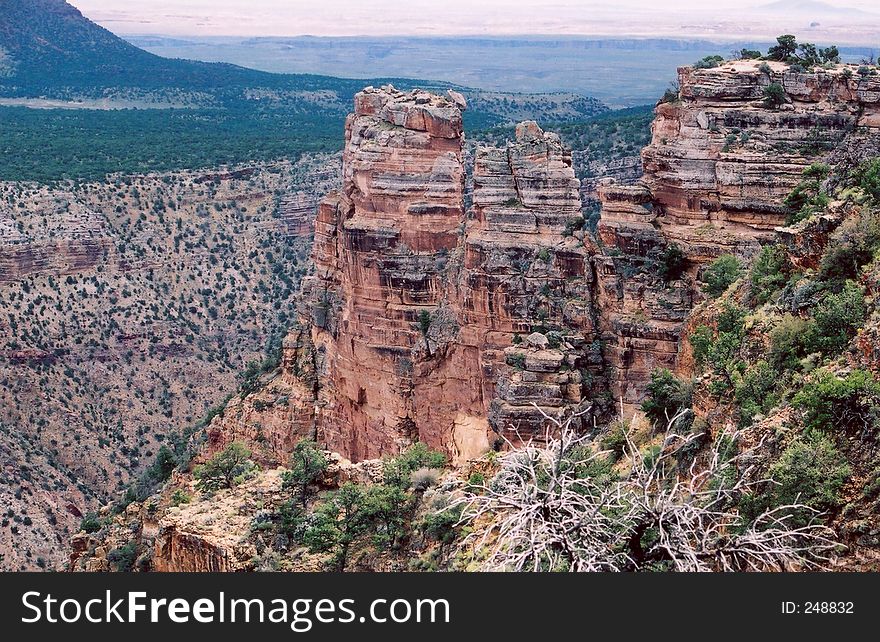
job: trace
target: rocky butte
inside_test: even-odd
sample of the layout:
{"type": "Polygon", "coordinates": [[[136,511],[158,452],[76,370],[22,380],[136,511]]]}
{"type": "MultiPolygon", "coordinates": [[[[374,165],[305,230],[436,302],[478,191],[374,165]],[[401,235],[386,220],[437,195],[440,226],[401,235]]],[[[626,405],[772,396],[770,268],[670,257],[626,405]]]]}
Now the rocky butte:
{"type": "MultiPolygon", "coordinates": [[[[462,96],[369,87],[356,96],[354,113],[346,120],[342,187],[319,203],[313,253],[316,273],[305,282],[303,319],[286,339],[283,363],[254,393],[233,400],[208,428],[204,459],[233,441],[245,441],[259,464],[284,465],[298,439],[312,437],[338,457],[337,476],[364,474],[379,456],[394,454],[418,440],[447,453],[456,464],[471,460],[492,448],[543,435],[551,418],[576,409],[585,425],[633,414],[641,402],[653,370],[664,367],[689,375],[692,365],[681,339],[692,309],[703,298],[698,281],[704,266],[722,254],[752,257],[764,243],[802,244],[805,234],[784,226],[788,213],[780,204],[813,162],[842,166],[880,150],[880,78],[854,74],[842,65],[816,72],[799,72],[785,64],[737,61],[709,69],[679,69],[680,93],[657,104],[650,145],[642,151],[644,178],[629,186],[605,179],[598,187],[603,212],[595,235],[582,229],[580,186],[561,138],[528,121],[517,126],[515,139],[502,147],[477,147],[474,159],[470,199],[463,155],[462,96]],[[768,106],[763,89],[773,82],[784,88],[784,101],[768,106]]],[[[237,549],[236,524],[216,525],[204,503],[147,518],[134,516],[146,548],[153,547],[153,567],[165,570],[246,569],[251,551],[237,549]]],[[[242,491],[261,506],[276,503],[278,486],[270,470],[242,491]]],[[[83,533],[75,542],[73,568],[103,568],[96,546],[83,533]]]]}
{"type": "MultiPolygon", "coordinates": [[[[281,464],[298,437],[314,436],[326,447],[356,462],[395,452],[418,440],[462,462],[506,440],[514,442],[543,434],[547,421],[567,408],[589,409],[581,421],[637,410],[655,368],[679,369],[680,339],[691,309],[702,297],[697,282],[703,266],[724,253],[751,257],[766,243],[782,238],[787,211],[781,204],[810,163],[860,156],[875,142],[880,121],[880,79],[856,76],[842,65],[818,72],[799,72],[784,64],[737,60],[711,69],[681,68],[679,96],[657,105],[651,144],[642,151],[644,175],[636,184],[624,185],[605,179],[598,188],[603,210],[595,237],[581,229],[580,186],[560,138],[531,122],[521,123],[506,147],[478,147],[474,158],[472,203],[466,207],[461,96],[369,87],[357,95],[346,124],[342,188],[321,201],[315,226],[315,276],[307,282],[308,318],[290,337],[286,364],[298,363],[289,394],[291,400],[277,426],[283,446],[265,456],[281,464]],[[786,100],[778,106],[766,105],[763,89],[772,82],[783,86],[786,100]]],[[[225,429],[229,415],[212,426],[214,449],[245,433],[225,429]]]]}

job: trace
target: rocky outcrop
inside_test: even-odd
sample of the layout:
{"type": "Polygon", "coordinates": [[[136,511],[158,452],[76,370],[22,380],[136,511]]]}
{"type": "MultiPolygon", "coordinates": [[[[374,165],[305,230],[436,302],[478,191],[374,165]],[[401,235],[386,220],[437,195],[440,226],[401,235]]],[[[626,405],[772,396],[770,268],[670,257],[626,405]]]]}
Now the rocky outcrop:
{"type": "MultiPolygon", "coordinates": [[[[290,554],[285,570],[314,571],[322,569],[321,556],[312,555],[285,535],[259,526],[268,524],[290,497],[290,490],[283,487],[284,467],[267,467],[232,488],[203,493],[189,475],[174,473],[165,487],[144,501],[130,504],[120,514],[113,514],[109,506],[103,508],[99,517],[100,529],[93,533],[79,532],[71,538],[68,570],[82,572],[102,572],[120,570],[120,558],[128,558],[132,571],[181,572],[231,572],[279,569],[271,564],[276,553],[290,554]],[[125,556],[118,554],[122,550],[128,550],[125,556]]],[[[383,479],[384,461],[367,460],[354,464],[335,453],[325,452],[328,466],[316,490],[333,490],[348,482],[368,486],[383,479]]],[[[312,501],[320,501],[317,492],[312,501]]]]}
{"type": "Polygon", "coordinates": [[[566,407],[581,404],[600,376],[591,291],[590,247],[582,233],[563,235],[569,225],[581,218],[579,188],[568,152],[557,135],[545,133],[532,121],[518,126],[516,141],[504,148],[480,147],[474,157],[472,209],[466,216],[460,96],[441,97],[418,91],[406,93],[387,87],[367,89],[355,98],[355,112],[347,119],[342,190],[320,203],[314,251],[317,276],[308,286],[318,376],[317,419],[319,440],[353,460],[393,453],[418,439],[461,460],[477,456],[502,436],[517,439],[542,433],[546,421],[542,413],[557,415],[566,407]],[[552,345],[526,345],[511,351],[522,338],[536,332],[552,345]]]}
{"type": "MultiPolygon", "coordinates": [[[[357,460],[395,451],[418,439],[434,443],[440,439],[432,419],[420,426],[415,424],[415,404],[429,386],[414,373],[424,339],[424,322],[444,301],[446,259],[458,244],[463,212],[462,118],[457,95],[444,98],[424,92],[404,93],[389,87],[381,89],[369,88],[355,96],[355,111],[346,121],[342,190],[326,198],[319,207],[314,254],[317,278],[312,284],[314,340],[321,384],[319,435],[327,446],[357,460]]],[[[469,395],[460,389],[456,395],[466,414],[469,395]]],[[[465,373],[464,388],[470,384],[465,373]]]]}
{"type": "MultiPolygon", "coordinates": [[[[642,152],[643,179],[631,186],[607,178],[590,187],[603,205],[596,237],[583,232],[581,187],[560,138],[527,121],[517,126],[516,139],[502,147],[476,147],[473,153],[472,192],[466,193],[460,96],[372,87],[358,94],[346,125],[342,189],[320,202],[313,251],[317,272],[306,288],[315,358],[314,433],[325,446],[355,460],[394,453],[418,439],[463,461],[506,439],[513,442],[542,434],[549,418],[575,406],[630,414],[640,405],[653,370],[677,367],[683,329],[693,306],[702,298],[698,281],[702,268],[723,253],[747,258],[779,237],[788,213],[782,202],[810,163],[835,160],[843,148],[853,158],[876,142],[877,80],[838,68],[799,74],[786,65],[739,61],[708,69],[681,68],[679,99],[657,104],[651,144],[642,152]],[[773,82],[784,88],[785,101],[776,107],[765,104],[764,89],[773,82]]],[[[298,407],[307,415],[308,400],[298,407]]]]}
{"type": "Polygon", "coordinates": [[[639,405],[652,370],[660,367],[675,368],[683,324],[700,292],[695,282],[703,266],[724,253],[749,257],[764,243],[773,242],[788,213],[782,200],[801,179],[802,171],[814,162],[844,162],[847,157],[859,158],[877,142],[880,80],[875,76],[858,76],[851,65],[813,72],[797,72],[787,64],[737,60],[712,69],[680,68],[678,100],[657,104],[650,145],[643,150],[644,176],[636,187],[624,187],[607,183],[598,186],[602,212],[597,234],[603,251],[595,259],[598,280],[597,301],[607,364],[614,377],[612,391],[626,413],[639,405]],[[681,251],[680,274],[660,276],[665,252],[673,245],[681,251]],[[776,82],[784,89],[785,101],[777,107],[765,105],[764,88],[776,82]]]}
{"type": "Polygon", "coordinates": [[[580,232],[573,234],[574,223],[582,220],[579,184],[572,167],[571,155],[556,134],[543,132],[533,121],[519,124],[515,141],[502,148],[480,147],[475,154],[473,211],[467,227],[462,268],[459,275],[456,301],[460,311],[462,340],[479,351],[489,405],[489,421],[497,433],[514,440],[541,434],[546,424],[545,415],[558,416],[563,409],[589,399],[599,362],[591,359],[595,330],[592,299],[591,241],[580,232]]]}
{"type": "Polygon", "coordinates": [[[263,378],[255,392],[244,397],[236,396],[227,403],[223,411],[206,428],[206,443],[199,450],[199,460],[205,460],[235,441],[242,441],[249,445],[254,460],[262,465],[272,466],[285,464],[296,443],[303,439],[314,439],[316,435],[315,408],[316,381],[310,333],[304,329],[296,329],[289,333],[283,342],[281,367],[263,378]]]}
{"type": "Polygon", "coordinates": [[[16,282],[35,274],[69,275],[91,269],[104,260],[112,245],[112,238],[101,215],[79,203],[66,200],[51,199],[47,196],[31,206],[51,213],[42,222],[41,229],[27,232],[17,224],[16,217],[0,208],[0,284],[16,282]]]}

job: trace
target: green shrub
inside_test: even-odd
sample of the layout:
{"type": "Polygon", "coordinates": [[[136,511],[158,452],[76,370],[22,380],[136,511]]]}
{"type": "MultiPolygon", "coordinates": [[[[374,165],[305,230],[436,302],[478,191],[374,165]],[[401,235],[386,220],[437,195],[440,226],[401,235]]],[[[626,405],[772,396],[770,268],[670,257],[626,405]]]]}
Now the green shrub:
{"type": "Polygon", "coordinates": [[[295,494],[295,500],[299,502],[301,506],[305,507],[308,497],[309,488],[321,478],[327,469],[329,463],[319,445],[314,441],[302,439],[296,445],[290,458],[289,470],[282,473],[282,489],[293,489],[295,494]]]}
{"type": "Polygon", "coordinates": [[[761,305],[770,300],[773,294],[785,285],[789,277],[789,262],[784,249],[780,246],[769,245],[764,246],[750,269],[749,277],[752,296],[757,304],[761,305]]]}
{"type": "Polygon", "coordinates": [[[747,370],[735,387],[735,397],[739,405],[741,423],[745,426],[749,425],[757,414],[766,413],[777,404],[778,399],[774,392],[778,379],[778,375],[767,361],[760,360],[747,370]]]}
{"type": "Polygon", "coordinates": [[[799,361],[808,355],[807,345],[808,337],[814,333],[812,321],[786,313],[780,320],[770,333],[770,359],[773,366],[779,372],[798,369],[799,361]]]}
{"type": "MultiPolygon", "coordinates": [[[[839,507],[841,503],[840,494],[844,484],[851,474],[851,468],[828,437],[817,433],[810,433],[794,440],[785,450],[777,461],[769,468],[769,475],[776,484],[771,492],[773,505],[777,506],[797,504],[805,505],[819,511],[828,511],[839,507]]],[[[810,522],[813,514],[807,511],[801,511],[793,513],[793,523],[804,524],[810,522]]]]}
{"type": "Polygon", "coordinates": [[[129,542],[123,546],[112,550],[107,555],[107,560],[117,572],[129,572],[133,569],[137,556],[137,545],[133,542],[129,542]]]}
{"type": "Polygon", "coordinates": [[[582,230],[586,223],[586,218],[585,220],[582,215],[581,217],[570,219],[566,222],[562,235],[566,237],[572,237],[575,231],[582,230]]]}
{"type": "Polygon", "coordinates": [[[511,353],[506,356],[506,363],[511,366],[518,370],[523,370],[525,367],[526,356],[524,353],[517,352],[511,353]]]}
{"type": "Polygon", "coordinates": [[[830,172],[830,166],[820,163],[814,163],[802,172],[803,179],[784,200],[784,204],[790,211],[787,221],[788,224],[793,224],[806,219],[828,207],[829,197],[823,188],[823,182],[828,176],[830,172]]]}
{"type": "Polygon", "coordinates": [[[190,502],[192,498],[187,492],[182,489],[176,489],[172,495],[171,502],[173,506],[180,506],[186,504],[190,502]]]}
{"type": "Polygon", "coordinates": [[[684,253],[679,246],[675,244],[671,244],[664,249],[659,258],[658,274],[665,284],[680,279],[686,265],[686,261],[684,253]]]}
{"type": "Polygon", "coordinates": [[[419,468],[432,468],[439,469],[445,467],[447,462],[444,454],[438,451],[431,450],[428,446],[420,442],[411,446],[397,458],[400,462],[408,468],[411,472],[419,468]]]}
{"type": "Polygon", "coordinates": [[[98,514],[94,512],[88,512],[83,518],[80,525],[80,530],[91,534],[99,531],[103,527],[104,523],[100,518],[98,514]]]}
{"type": "Polygon", "coordinates": [[[455,541],[458,530],[457,525],[461,518],[463,507],[461,505],[454,507],[448,507],[428,512],[423,519],[420,525],[420,529],[427,537],[444,545],[448,545],[455,541]]]}
{"type": "Polygon", "coordinates": [[[733,383],[733,376],[743,368],[741,353],[745,334],[744,329],[746,311],[729,301],[725,301],[717,317],[715,330],[705,325],[698,326],[689,337],[695,362],[698,368],[710,363],[714,373],[723,377],[723,381],[713,382],[713,386],[723,386],[729,388],[733,383]]]}
{"type": "Polygon", "coordinates": [[[786,61],[793,56],[797,49],[796,37],[790,34],[786,34],[777,37],[777,44],[770,47],[768,51],[767,59],[777,61],[786,61]]]}
{"type": "Polygon", "coordinates": [[[724,334],[733,334],[742,335],[746,315],[746,311],[729,301],[725,301],[719,314],[717,320],[717,328],[719,333],[724,334]]]}
{"type": "Polygon", "coordinates": [[[431,314],[426,310],[422,310],[419,314],[419,324],[420,330],[423,336],[427,337],[430,328],[431,322],[431,314]]]}
{"type": "Polygon", "coordinates": [[[808,347],[812,350],[828,355],[838,354],[847,346],[863,323],[866,315],[863,289],[854,282],[848,280],[841,292],[829,294],[817,305],[813,314],[813,331],[808,337],[808,347]]]}
{"type": "Polygon", "coordinates": [[[740,262],[734,255],[726,254],[719,257],[708,266],[702,274],[701,279],[704,284],[703,290],[712,298],[717,298],[727,290],[729,286],[738,279],[742,269],[740,262]]]}
{"type": "Polygon", "coordinates": [[[281,504],[277,517],[277,531],[286,536],[296,543],[302,543],[308,526],[308,521],[306,513],[301,504],[297,499],[291,499],[281,504]]]}
{"type": "Polygon", "coordinates": [[[786,94],[784,89],[781,84],[774,82],[766,86],[763,91],[764,103],[768,108],[777,108],[786,102],[786,94]]]}
{"type": "Polygon", "coordinates": [[[621,421],[617,421],[612,424],[607,432],[602,437],[600,441],[601,449],[610,451],[614,460],[618,460],[624,455],[627,444],[627,440],[626,435],[627,425],[621,421]]]}
{"type": "Polygon", "coordinates": [[[411,446],[397,457],[389,459],[384,462],[383,473],[385,483],[389,485],[408,490],[411,484],[413,472],[421,468],[441,469],[446,465],[446,458],[444,454],[430,449],[424,444],[420,442],[411,446]]]}
{"type": "Polygon", "coordinates": [[[670,83],[670,86],[665,90],[661,100],[662,103],[674,103],[680,100],[680,89],[677,83],[670,83]]]}
{"type": "Polygon", "coordinates": [[[714,340],[714,333],[712,329],[705,325],[699,325],[689,337],[695,363],[698,367],[702,367],[708,360],[714,340]]]}
{"type": "Polygon", "coordinates": [[[482,487],[485,483],[486,479],[484,473],[477,471],[471,473],[468,479],[468,486],[475,488],[482,487]]]}
{"type": "Polygon", "coordinates": [[[708,69],[717,67],[724,62],[724,57],[717,55],[708,55],[696,62],[693,66],[696,69],[708,69]]]}
{"type": "Polygon", "coordinates": [[[223,488],[231,488],[236,482],[238,478],[251,474],[254,470],[254,464],[249,460],[251,452],[242,442],[233,442],[222,451],[213,456],[209,461],[202,465],[198,466],[194,469],[194,476],[198,481],[198,488],[206,490],[215,490],[223,488]]]}
{"type": "Polygon", "coordinates": [[[868,210],[864,210],[844,220],[833,234],[821,260],[819,275],[824,280],[837,280],[856,279],[859,275],[862,267],[872,261],[876,251],[880,246],[880,224],[877,213],[868,210]]]}
{"type": "Polygon", "coordinates": [[[824,372],[812,381],[805,384],[793,399],[793,405],[804,412],[804,423],[807,428],[828,432],[841,431],[857,431],[864,432],[873,430],[880,411],[880,385],[868,371],[854,370],[844,378],[840,378],[829,372],[824,372]]]}
{"type": "Polygon", "coordinates": [[[642,462],[645,468],[649,469],[653,468],[662,452],[662,446],[658,445],[650,445],[642,453],[642,462]]]}
{"type": "Polygon", "coordinates": [[[862,189],[874,204],[880,206],[880,158],[875,158],[862,164],[854,174],[855,184],[862,189]]]}
{"type": "MultiPolygon", "coordinates": [[[[691,408],[691,386],[687,383],[678,379],[667,369],[653,371],[651,381],[646,388],[647,396],[642,405],[642,409],[648,417],[655,425],[665,429],[670,421],[679,411],[691,408]]],[[[683,418],[677,427],[683,428],[690,425],[690,419],[683,418]]]]}
{"type": "Polygon", "coordinates": [[[162,445],[157,454],[156,458],[147,470],[147,474],[149,478],[157,483],[166,481],[177,467],[178,463],[173,452],[167,446],[162,445]]]}
{"type": "Polygon", "coordinates": [[[359,486],[350,482],[346,482],[316,509],[303,536],[303,541],[314,552],[332,552],[328,565],[333,570],[340,572],[344,571],[347,565],[351,547],[357,540],[368,532],[370,525],[370,512],[365,491],[359,486]]]}
{"type": "Polygon", "coordinates": [[[365,494],[365,509],[369,524],[369,529],[372,533],[373,544],[378,547],[395,549],[399,548],[400,543],[407,535],[407,526],[416,502],[414,497],[406,493],[406,489],[400,485],[390,484],[374,484],[368,488],[365,494]]]}

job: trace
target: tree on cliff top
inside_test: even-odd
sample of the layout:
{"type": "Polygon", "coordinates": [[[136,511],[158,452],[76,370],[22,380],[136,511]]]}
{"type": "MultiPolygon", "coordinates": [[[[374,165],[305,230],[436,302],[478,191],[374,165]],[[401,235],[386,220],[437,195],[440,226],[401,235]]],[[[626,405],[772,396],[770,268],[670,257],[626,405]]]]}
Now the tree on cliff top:
{"type": "Polygon", "coordinates": [[[840,61],[839,51],[838,47],[833,45],[826,48],[820,48],[812,43],[797,43],[796,36],[789,34],[777,37],[777,44],[769,48],[766,59],[776,61],[792,63],[799,63],[808,66],[829,63],[836,63],[840,61]]]}
{"type": "Polygon", "coordinates": [[[217,490],[223,488],[231,488],[236,482],[238,478],[242,478],[252,472],[256,466],[250,461],[251,451],[242,443],[237,441],[232,443],[223,450],[215,455],[203,465],[195,466],[194,475],[198,482],[198,488],[206,490],[217,490]]]}
{"type": "Polygon", "coordinates": [[[326,470],[329,464],[323,452],[316,442],[304,439],[297,443],[290,458],[290,470],[282,474],[282,489],[294,488],[295,494],[295,499],[304,509],[307,501],[309,487],[320,479],[326,470]]]}
{"type": "Polygon", "coordinates": [[[786,61],[795,54],[797,47],[796,36],[789,34],[777,36],[777,45],[771,46],[768,51],[767,59],[777,61],[786,61]]]}

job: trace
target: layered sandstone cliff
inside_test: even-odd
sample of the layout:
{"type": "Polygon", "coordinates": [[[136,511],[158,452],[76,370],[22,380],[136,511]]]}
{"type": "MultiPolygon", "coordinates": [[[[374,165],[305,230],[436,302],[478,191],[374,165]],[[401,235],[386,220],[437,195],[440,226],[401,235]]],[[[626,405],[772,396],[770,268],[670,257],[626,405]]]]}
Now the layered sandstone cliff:
{"type": "Polygon", "coordinates": [[[367,88],[355,98],[355,112],[347,119],[342,188],[319,204],[314,253],[316,274],[307,287],[316,372],[315,435],[327,447],[355,460],[396,452],[414,441],[423,441],[461,461],[478,455],[503,438],[515,441],[543,433],[546,415],[558,416],[564,408],[583,405],[602,378],[592,294],[591,242],[582,232],[570,233],[581,216],[580,186],[572,168],[571,155],[555,134],[543,132],[533,121],[518,126],[516,140],[503,148],[478,147],[474,159],[472,208],[466,212],[461,97],[452,92],[445,98],[421,91],[401,92],[391,87],[367,88]]]}
{"type": "Polygon", "coordinates": [[[704,265],[726,252],[748,258],[763,244],[774,242],[788,214],[782,200],[800,181],[803,170],[814,162],[840,163],[841,150],[848,149],[853,158],[865,158],[865,151],[876,145],[880,110],[880,80],[875,76],[861,76],[843,64],[827,70],[803,72],[786,64],[739,60],[710,69],[680,68],[679,73],[680,93],[677,100],[657,104],[650,145],[643,150],[644,175],[637,186],[626,187],[607,182],[598,188],[603,207],[597,236],[603,251],[595,259],[598,280],[597,301],[608,369],[613,375],[612,391],[627,413],[638,407],[653,369],[675,368],[683,326],[699,292],[696,281],[704,265]],[[665,281],[659,273],[664,254],[673,245],[682,251],[683,273],[665,281]],[[764,88],[776,82],[784,89],[785,101],[776,108],[765,103],[764,88]]]}
{"type": "MultiPolygon", "coordinates": [[[[314,251],[316,275],[307,286],[310,342],[297,342],[314,360],[315,376],[299,388],[293,406],[266,409],[271,399],[258,399],[260,419],[245,404],[210,434],[218,446],[236,437],[272,444],[273,461],[282,462],[296,438],[312,431],[322,444],[354,460],[394,453],[418,439],[462,461],[504,441],[540,436],[551,418],[567,409],[591,407],[594,413],[629,413],[638,408],[653,370],[678,367],[682,332],[692,308],[702,297],[698,281],[703,266],[727,252],[747,258],[778,237],[788,213],[781,203],[811,163],[834,160],[846,149],[855,157],[876,142],[878,81],[837,68],[799,74],[786,65],[745,61],[702,70],[682,68],[679,99],[657,105],[651,143],[643,152],[644,177],[632,186],[605,179],[596,186],[603,210],[595,239],[582,231],[580,184],[572,168],[571,154],[556,136],[527,121],[505,147],[477,147],[473,155],[473,191],[466,195],[460,96],[372,87],[359,94],[346,126],[342,189],[320,203],[314,251]],[[784,87],[786,102],[773,108],[765,103],[763,89],[772,82],[784,87]]],[[[278,393],[270,382],[267,396],[278,393]]]]}
{"type": "MultiPolygon", "coordinates": [[[[416,426],[416,404],[433,392],[431,384],[415,372],[420,359],[424,320],[438,311],[444,301],[447,257],[457,246],[463,217],[464,171],[462,157],[462,120],[457,95],[443,98],[424,92],[403,93],[389,87],[381,89],[369,88],[355,97],[355,112],[347,118],[342,190],[325,199],[319,207],[314,251],[317,279],[312,285],[314,343],[317,350],[320,386],[320,437],[327,446],[357,460],[395,451],[416,440],[437,443],[441,438],[433,416],[416,426]]],[[[476,400],[474,373],[462,370],[460,382],[450,378],[447,386],[460,385],[453,395],[465,415],[476,400]]]]}
{"type": "MultiPolygon", "coordinates": [[[[505,443],[541,437],[550,419],[568,410],[591,409],[582,422],[632,414],[642,401],[652,371],[666,367],[689,375],[691,359],[684,343],[694,306],[702,299],[698,280],[705,265],[726,252],[748,259],[767,243],[785,243],[796,266],[812,268],[837,221],[828,213],[787,229],[784,199],[810,164],[824,161],[841,170],[880,149],[880,81],[838,68],[799,74],[786,65],[737,62],[706,70],[681,69],[679,99],[657,104],[652,142],[643,152],[643,179],[632,185],[605,179],[596,186],[603,210],[595,238],[582,230],[582,189],[559,137],[528,121],[517,127],[515,140],[502,147],[478,147],[473,151],[472,192],[466,193],[461,97],[370,88],[359,94],[346,124],[342,188],[321,201],[315,226],[314,275],[306,283],[303,322],[288,336],[280,369],[264,375],[255,392],[233,400],[208,429],[203,459],[234,441],[245,441],[264,468],[286,464],[295,443],[305,436],[355,462],[395,454],[416,440],[446,452],[457,465],[505,443]],[[786,101],[775,108],[764,103],[763,88],[774,81],[784,88],[786,101]]],[[[206,497],[176,511],[164,506],[159,521],[141,515],[138,540],[160,570],[233,570],[253,568],[261,543],[247,520],[235,511],[246,503],[232,491],[218,502],[206,497]]],[[[246,515],[279,500],[275,471],[268,470],[244,488],[255,496],[246,515]]],[[[83,535],[77,541],[76,568],[105,568],[106,543],[83,535]]],[[[279,206],[296,228],[303,197],[281,199],[279,206]]],[[[858,343],[865,360],[876,361],[868,333],[858,343]]]]}

